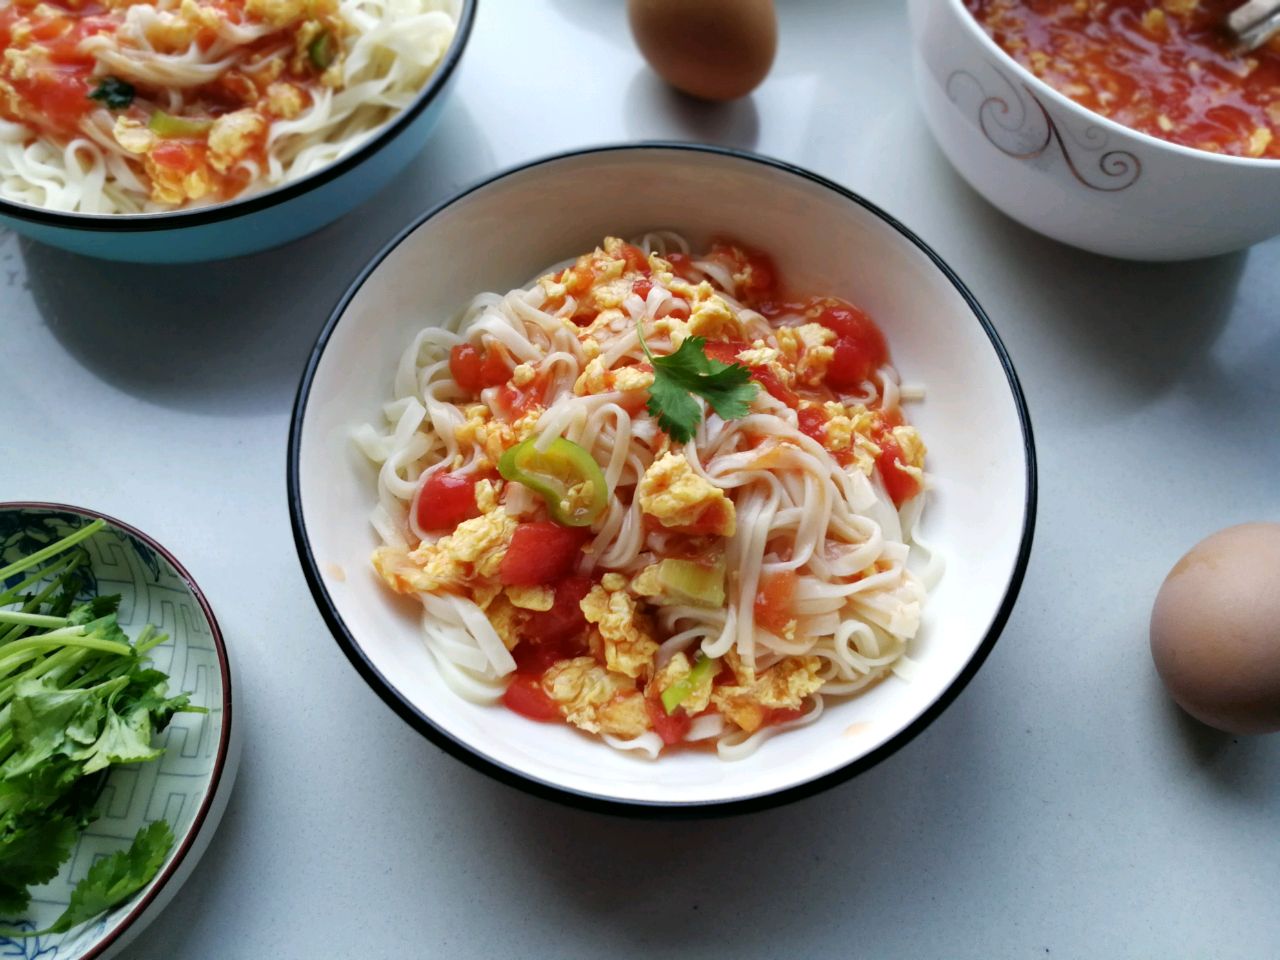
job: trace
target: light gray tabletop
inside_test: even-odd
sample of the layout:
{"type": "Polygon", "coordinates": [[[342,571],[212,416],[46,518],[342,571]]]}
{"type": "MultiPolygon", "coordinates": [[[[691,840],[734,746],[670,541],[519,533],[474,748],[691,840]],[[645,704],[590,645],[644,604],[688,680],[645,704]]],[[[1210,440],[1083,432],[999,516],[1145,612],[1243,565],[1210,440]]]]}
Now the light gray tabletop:
{"type": "Polygon", "coordinates": [[[1167,568],[1201,536],[1236,521],[1279,518],[1280,241],[1213,261],[1144,266],[1098,259],[1040,238],[1000,216],[958,179],[934,145],[913,102],[907,24],[900,0],[782,0],[780,56],[769,82],[748,101],[716,109],[675,98],[642,65],[627,36],[620,0],[484,0],[454,98],[425,154],[379,198],[313,238],[249,259],[202,267],[146,268],[90,261],[0,234],[4,435],[0,496],[79,502],[131,521],[173,549],[209,594],[238,664],[246,743],[239,779],[223,824],[191,881],[125,955],[133,960],[354,957],[1049,957],[1272,958],[1280,953],[1280,738],[1228,738],[1186,721],[1161,693],[1146,646],[1148,610],[1167,568]],[[397,719],[349,666],[317,614],[297,563],[284,497],[287,418],[306,353],[337,297],[367,258],[416,213],[471,181],[532,156],[579,145],[646,137],[697,139],[749,148],[799,163],[862,192],[916,229],[969,283],[1006,342],[1028,395],[1039,448],[1041,496],[1034,554],[1018,605],[990,659],[964,693],[923,735],[873,770],[816,798],[762,814],[709,823],[631,822],[564,809],[503,787],[446,756],[397,719]]]}

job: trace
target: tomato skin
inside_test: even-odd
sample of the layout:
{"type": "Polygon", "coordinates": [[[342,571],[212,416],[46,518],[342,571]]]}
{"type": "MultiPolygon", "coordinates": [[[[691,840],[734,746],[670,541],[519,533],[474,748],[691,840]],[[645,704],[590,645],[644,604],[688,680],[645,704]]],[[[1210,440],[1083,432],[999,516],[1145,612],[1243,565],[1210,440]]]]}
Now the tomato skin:
{"type": "Polygon", "coordinates": [[[760,579],[754,603],[754,613],[756,624],[774,633],[780,633],[794,617],[793,608],[794,595],[798,577],[793,570],[764,573],[760,579]]]}
{"type": "Polygon", "coordinates": [[[672,714],[668,715],[659,700],[646,697],[645,706],[654,730],[667,746],[682,742],[691,728],[692,720],[682,707],[678,707],[672,714]]]}
{"type": "Polygon", "coordinates": [[[622,258],[625,264],[624,271],[631,272],[638,272],[646,276],[650,274],[648,259],[641,249],[631,244],[624,243],[622,249],[622,258]]]}
{"type": "Polygon", "coordinates": [[[475,486],[480,478],[474,475],[467,476],[444,472],[437,472],[428,477],[417,499],[416,518],[420,528],[430,531],[452,530],[463,521],[480,515],[475,496],[475,486]]]}
{"type": "Polygon", "coordinates": [[[901,448],[891,434],[886,433],[877,436],[876,441],[882,452],[876,459],[876,464],[887,492],[895,506],[899,507],[918,493],[920,489],[918,479],[900,468],[905,461],[901,448]]]}
{"type": "Polygon", "coordinates": [[[825,442],[825,426],[829,419],[825,410],[816,406],[810,406],[798,410],[797,415],[800,431],[821,444],[825,442]]]}
{"type": "Polygon", "coordinates": [[[686,253],[674,252],[666,255],[662,258],[666,260],[671,264],[674,274],[687,282],[696,282],[697,275],[690,257],[686,253]]]}
{"type": "Polygon", "coordinates": [[[852,389],[871,377],[877,370],[888,362],[889,356],[887,344],[881,330],[865,312],[849,304],[825,306],[818,318],[819,323],[837,334],[833,357],[825,378],[828,385],[835,389],[852,389]]]}
{"type": "Polygon", "coordinates": [[[453,347],[450,353],[450,372],[454,380],[465,390],[471,393],[477,393],[488,387],[500,385],[508,381],[511,375],[511,369],[504,354],[496,348],[483,352],[470,344],[461,344],[453,347]]]}
{"type": "Polygon", "coordinates": [[[566,527],[551,521],[534,521],[518,524],[499,568],[499,579],[505,585],[535,586],[553,583],[565,579],[573,572],[582,546],[591,535],[589,529],[566,527]]]}
{"type": "Polygon", "coordinates": [[[558,706],[545,691],[542,686],[540,677],[532,674],[523,674],[517,673],[503,694],[501,700],[506,707],[519,715],[538,722],[549,722],[562,719],[558,706]]]}

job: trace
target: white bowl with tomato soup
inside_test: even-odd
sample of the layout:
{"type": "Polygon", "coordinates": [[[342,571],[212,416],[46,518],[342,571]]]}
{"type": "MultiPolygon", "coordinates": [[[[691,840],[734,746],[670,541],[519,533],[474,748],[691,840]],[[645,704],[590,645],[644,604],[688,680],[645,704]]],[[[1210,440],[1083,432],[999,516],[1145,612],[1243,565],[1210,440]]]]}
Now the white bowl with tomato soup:
{"type": "Polygon", "coordinates": [[[428,212],[386,247],[359,276],[326,324],[303,375],[293,416],[288,471],[290,509],[299,556],[319,609],[354,667],[401,717],[452,755],[510,785],[576,805],[627,813],[693,816],[757,808],[811,794],[866,769],[911,739],[950,703],[986,659],[1012,608],[1030,551],[1035,508],[1035,462],[1030,423],[1013,367],[989,319],[955,274],[911,231],[863,199],[805,170],[749,154],[688,144],[643,144],[592,149],[554,156],[502,173],[428,212]],[[722,235],[770,255],[791,290],[822,291],[858,304],[880,324],[903,379],[926,386],[927,396],[911,413],[929,449],[927,467],[933,479],[920,531],[946,558],[947,571],[928,599],[921,631],[908,650],[917,667],[910,682],[892,677],[857,696],[831,700],[813,723],[781,731],[744,759],[726,762],[710,750],[665,749],[656,761],[615,750],[565,724],[535,723],[504,707],[467,703],[445,684],[423,642],[420,605],[390,592],[369,563],[381,542],[368,521],[377,500],[376,470],[351,440],[354,428],[376,419],[387,399],[402,351],[424,324],[456,315],[476,293],[524,287],[547,268],[595,247],[603,236],[634,237],[655,229],[677,230],[698,246],[722,235]]]}
{"type": "MultiPolygon", "coordinates": [[[[1259,132],[1250,146],[1260,157],[1230,155],[1177,143],[1130,128],[1081,105],[1024,66],[991,37],[962,0],[909,0],[918,96],[929,125],[942,150],[961,175],[992,204],[1017,221],[1042,234],[1097,254],[1140,260],[1184,260],[1236,251],[1280,233],[1280,163],[1274,142],[1259,132]]],[[[1054,53],[1029,47],[1026,59],[1041,70],[1075,71],[1074,63],[1087,64],[1091,81],[1072,90],[1086,102],[1105,102],[1107,83],[1144,85],[1144,76],[1111,77],[1102,48],[1048,67],[1054,53]]],[[[1162,99],[1176,96],[1164,84],[1147,80],[1157,130],[1179,138],[1182,106],[1162,99]]],[[[1107,24],[1117,42],[1138,31],[1159,28],[1159,19],[1143,24],[1122,17],[1107,24]]],[[[1056,25],[1061,43],[1071,45],[1074,19],[1056,25]]],[[[1280,123],[1262,113],[1257,115],[1258,130],[1280,123]]],[[[1048,34],[1043,20],[1037,23],[1037,36],[1048,34]]],[[[1181,137],[1194,143],[1208,132],[1181,137]]],[[[1183,97],[1190,111],[1198,97],[1183,97]]],[[[1009,30],[1014,44],[1026,38],[1009,30]]]]}

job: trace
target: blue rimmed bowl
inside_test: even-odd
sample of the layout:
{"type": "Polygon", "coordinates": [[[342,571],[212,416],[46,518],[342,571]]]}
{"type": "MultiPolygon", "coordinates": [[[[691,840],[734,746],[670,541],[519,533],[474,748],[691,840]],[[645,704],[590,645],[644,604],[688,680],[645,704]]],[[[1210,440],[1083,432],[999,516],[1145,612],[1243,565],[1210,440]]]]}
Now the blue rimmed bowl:
{"type": "Polygon", "coordinates": [[[55,211],[0,199],[0,223],[30,238],[78,253],[110,260],[153,263],[178,263],[216,260],[252,253],[278,246],[313,232],[353,210],[380,190],[422,150],[456,81],[457,68],[473,27],[478,0],[454,0],[458,29],[439,66],[410,105],[392,119],[358,149],[307,176],[264,192],[223,203],[195,208],[144,214],[89,214],[55,211]]]}
{"type": "Polygon", "coordinates": [[[32,931],[47,928],[66,908],[72,890],[97,859],[127,848],[139,828],[162,817],[172,827],[176,842],[155,878],[128,901],[100,917],[63,934],[13,939],[0,935],[0,958],[83,960],[113,956],[154,918],[188,878],[215,831],[231,792],[240,755],[240,723],[233,723],[232,670],[215,616],[200,589],[173,555],[144,533],[120,521],[86,509],[56,503],[0,503],[0,565],[99,518],[106,520],[106,527],[83,542],[98,595],[120,594],[119,624],[133,638],[149,622],[169,636],[149,653],[154,666],[170,676],[170,693],[184,692],[208,713],[178,713],[156,741],[166,752],[152,763],[112,769],[98,803],[99,817],[82,833],[56,879],[34,890],[32,903],[24,917],[0,917],[0,926],[32,931]]]}
{"type": "Polygon", "coordinates": [[[981,666],[1010,614],[1029,556],[1035,512],[1035,458],[1029,416],[1012,364],[990,321],[961,281],[925,243],[893,217],[839,185],[795,166],[751,154],[690,144],[649,143],[587,149],[542,159],[495,176],[425,214],[372,260],[335,309],[308,362],[295,407],[288,464],[290,510],[300,558],[319,608],[354,668],[397,713],[437,745],[481,771],[533,793],[592,809],[653,816],[688,817],[752,810],[809,795],[865,770],[909,741],[944,710],[981,666]],[[903,378],[928,386],[928,399],[911,413],[927,444],[934,484],[921,533],[946,557],[947,572],[928,600],[922,632],[909,650],[919,666],[911,682],[885,682],[853,699],[831,704],[817,721],[775,737],[748,758],[726,763],[707,751],[681,751],[652,762],[613,750],[565,725],[535,725],[505,708],[467,703],[446,686],[422,638],[419,611],[392,598],[368,562],[378,540],[368,519],[377,501],[376,471],[351,442],[353,428],[376,419],[389,399],[400,353],[423,326],[451,318],[481,291],[506,291],[599,243],[604,235],[635,236],[660,227],[679,230],[698,247],[723,234],[770,253],[796,291],[819,291],[857,302],[881,323],[903,378]]]}

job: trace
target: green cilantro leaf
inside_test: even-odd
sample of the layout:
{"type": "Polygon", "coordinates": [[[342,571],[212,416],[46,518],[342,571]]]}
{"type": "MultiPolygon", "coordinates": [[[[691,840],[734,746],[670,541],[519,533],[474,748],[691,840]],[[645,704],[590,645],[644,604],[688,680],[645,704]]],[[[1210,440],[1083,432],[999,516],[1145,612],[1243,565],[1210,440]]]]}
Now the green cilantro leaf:
{"type": "Polygon", "coordinates": [[[72,817],[58,817],[29,825],[25,829],[0,831],[0,916],[18,916],[26,907],[31,899],[27,888],[47,882],[55,877],[61,864],[69,857],[80,830],[80,824],[72,817]]]}
{"type": "Polygon", "coordinates": [[[654,370],[655,380],[649,391],[648,412],[657,418],[660,427],[676,442],[685,443],[691,439],[701,419],[701,408],[693,396],[701,396],[723,420],[729,420],[744,417],[759,388],[751,379],[750,369],[738,363],[726,364],[708,357],[705,351],[705,339],[697,336],[687,337],[673,354],[659,357],[652,355],[640,330],[640,343],[654,370]]]}
{"type": "Polygon", "coordinates": [[[103,103],[112,110],[119,110],[127,108],[133,103],[136,91],[132,84],[112,76],[107,76],[101,80],[95,89],[88,94],[89,98],[103,103]]]}
{"type": "Polygon", "coordinates": [[[147,884],[158,872],[174,842],[172,830],[164,820],[158,820],[140,829],[128,850],[117,852],[96,862],[73,890],[67,908],[51,927],[39,933],[62,933],[122,903],[147,884]]]}

